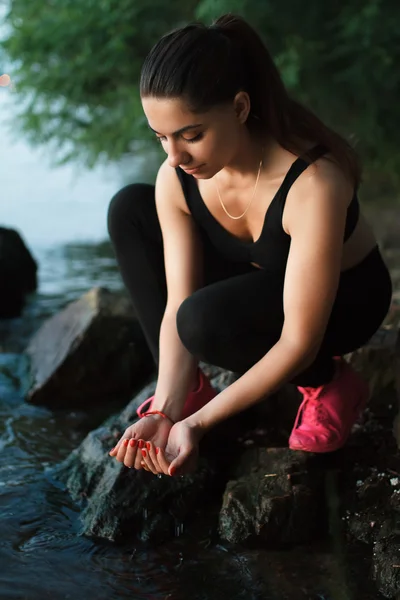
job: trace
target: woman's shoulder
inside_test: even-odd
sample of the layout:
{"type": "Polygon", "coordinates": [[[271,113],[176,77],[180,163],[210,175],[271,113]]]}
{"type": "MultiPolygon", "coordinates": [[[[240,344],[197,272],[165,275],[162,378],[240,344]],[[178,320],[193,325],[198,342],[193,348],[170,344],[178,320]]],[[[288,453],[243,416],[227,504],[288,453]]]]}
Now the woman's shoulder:
{"type": "MultiPolygon", "coordinates": [[[[310,193],[317,194],[326,194],[333,195],[338,194],[342,196],[351,198],[354,193],[354,184],[335,159],[335,157],[328,150],[307,166],[298,178],[294,187],[296,195],[302,197],[308,197],[310,193]]],[[[306,155],[320,144],[315,143],[309,145],[305,148],[304,155],[306,155]]]]}
{"type": "Polygon", "coordinates": [[[290,188],[287,198],[283,220],[284,228],[287,233],[293,231],[293,227],[300,226],[306,210],[320,214],[321,210],[329,214],[331,210],[337,211],[338,209],[345,212],[350,204],[354,194],[354,186],[331,155],[327,152],[305,168],[290,188]]]}
{"type": "Polygon", "coordinates": [[[189,215],[189,212],[180,180],[179,179],[175,168],[171,167],[166,158],[159,168],[156,179],[156,198],[162,199],[163,198],[167,198],[168,202],[180,209],[189,215]]]}

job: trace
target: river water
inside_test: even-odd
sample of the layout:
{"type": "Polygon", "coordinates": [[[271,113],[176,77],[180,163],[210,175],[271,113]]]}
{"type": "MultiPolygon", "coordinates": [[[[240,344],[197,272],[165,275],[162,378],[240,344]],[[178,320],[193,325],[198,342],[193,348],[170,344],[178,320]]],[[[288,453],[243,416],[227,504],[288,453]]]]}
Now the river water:
{"type": "MultiPolygon", "coordinates": [[[[51,479],[51,469],[77,447],[91,429],[99,424],[100,414],[75,411],[50,411],[24,403],[25,363],[21,351],[32,332],[46,318],[95,285],[103,285],[111,289],[120,289],[121,283],[106,237],[106,213],[109,200],[127,178],[126,174],[113,168],[100,169],[90,172],[74,167],[51,169],[45,152],[30,149],[22,140],[14,140],[12,135],[4,133],[0,138],[1,176],[0,224],[13,227],[20,231],[39,264],[39,288],[28,304],[22,318],[0,322],[0,600],[86,599],[89,595],[99,600],[140,599],[161,600],[211,600],[220,598],[213,582],[204,577],[200,566],[196,575],[182,584],[182,562],[195,564],[204,540],[200,538],[188,541],[184,537],[158,548],[142,546],[116,547],[79,536],[79,511],[66,493],[51,479]]],[[[302,554],[280,555],[271,553],[265,568],[275,572],[281,570],[282,580],[292,578],[298,595],[282,595],[271,585],[271,595],[264,600],[325,600],[349,600],[354,597],[350,574],[346,578],[340,570],[334,554],[328,550],[324,559],[318,558],[307,574],[294,572],[303,559],[302,554]]],[[[13,96],[0,88],[1,121],[12,113],[13,96]]],[[[218,545],[208,550],[219,562],[224,548],[218,545]]],[[[250,600],[254,597],[243,588],[243,596],[250,600]]],[[[132,166],[132,181],[138,175],[132,166]]],[[[242,597],[236,589],[233,598],[242,597]]],[[[371,599],[380,597],[372,592],[371,599]]]]}

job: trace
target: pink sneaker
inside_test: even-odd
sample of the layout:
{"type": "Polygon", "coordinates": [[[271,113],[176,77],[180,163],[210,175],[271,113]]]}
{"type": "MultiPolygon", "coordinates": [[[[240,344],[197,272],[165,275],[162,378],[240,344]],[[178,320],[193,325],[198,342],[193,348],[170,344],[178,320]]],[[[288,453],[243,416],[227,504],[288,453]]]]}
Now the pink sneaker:
{"type": "MultiPolygon", "coordinates": [[[[198,369],[199,380],[199,384],[197,388],[189,393],[184,406],[181,419],[184,419],[196,412],[217,395],[216,390],[211,385],[208,379],[204,374],[201,369],[198,369]]],[[[150,411],[154,395],[143,402],[137,409],[137,413],[139,417],[145,412],[150,411]]]]}
{"type": "Polygon", "coordinates": [[[300,450],[319,453],[330,452],[338,449],[344,445],[351,431],[353,425],[366,404],[369,394],[368,386],[352,368],[342,359],[334,358],[337,365],[337,372],[334,379],[329,383],[317,388],[297,387],[303,394],[303,401],[299,408],[294,426],[289,439],[289,447],[294,450],[300,450]]]}

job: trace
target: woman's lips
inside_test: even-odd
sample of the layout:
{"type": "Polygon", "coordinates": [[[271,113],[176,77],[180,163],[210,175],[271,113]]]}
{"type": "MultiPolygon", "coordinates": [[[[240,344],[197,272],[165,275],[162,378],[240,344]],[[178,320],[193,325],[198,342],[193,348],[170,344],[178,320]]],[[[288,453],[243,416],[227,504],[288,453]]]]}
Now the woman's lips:
{"type": "Polygon", "coordinates": [[[186,173],[191,174],[195,173],[201,169],[203,165],[201,165],[199,166],[194,168],[188,169],[183,169],[186,173]]]}

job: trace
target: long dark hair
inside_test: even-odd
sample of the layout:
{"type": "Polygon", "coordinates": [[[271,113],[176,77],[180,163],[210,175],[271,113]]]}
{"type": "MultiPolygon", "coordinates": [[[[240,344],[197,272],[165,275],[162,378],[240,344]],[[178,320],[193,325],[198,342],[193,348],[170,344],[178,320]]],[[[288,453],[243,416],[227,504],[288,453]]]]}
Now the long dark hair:
{"type": "Polygon", "coordinates": [[[209,28],[201,23],[193,23],[169,33],[162,37],[151,50],[143,64],[140,81],[140,93],[142,97],[175,98],[183,97],[193,113],[206,112],[214,106],[232,101],[238,91],[246,91],[250,96],[251,108],[247,124],[255,132],[271,135],[281,146],[298,156],[305,154],[300,141],[310,141],[322,144],[328,148],[333,158],[358,188],[361,178],[361,169],[356,152],[344,138],[327,126],[311,111],[289,96],[276,66],[259,35],[243,18],[232,14],[220,16],[209,28]]]}

